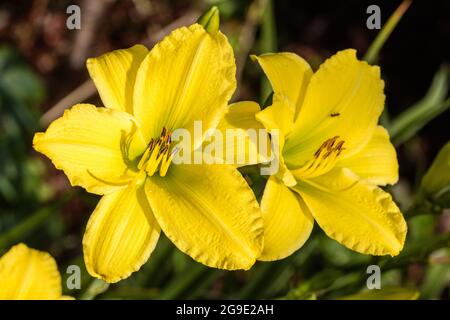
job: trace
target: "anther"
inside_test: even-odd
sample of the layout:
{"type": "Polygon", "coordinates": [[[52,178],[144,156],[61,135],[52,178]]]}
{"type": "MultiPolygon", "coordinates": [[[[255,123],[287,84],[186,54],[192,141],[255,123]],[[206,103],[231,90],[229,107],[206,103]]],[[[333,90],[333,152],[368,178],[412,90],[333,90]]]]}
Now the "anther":
{"type": "Polygon", "coordinates": [[[160,176],[165,176],[172,160],[174,152],[170,152],[171,137],[171,133],[167,128],[163,127],[159,138],[156,139],[152,138],[149,143],[146,150],[143,155],[138,165],[138,170],[145,170],[148,175],[152,176],[155,172],[159,171],[160,176]]]}

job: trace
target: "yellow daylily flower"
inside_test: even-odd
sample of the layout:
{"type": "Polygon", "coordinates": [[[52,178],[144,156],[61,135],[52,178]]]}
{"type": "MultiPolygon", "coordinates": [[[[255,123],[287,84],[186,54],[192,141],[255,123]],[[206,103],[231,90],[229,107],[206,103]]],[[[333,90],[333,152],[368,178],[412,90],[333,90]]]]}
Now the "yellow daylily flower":
{"type": "MultiPolygon", "coordinates": [[[[182,251],[204,265],[231,270],[251,268],[262,249],[263,224],[261,212],[252,191],[235,167],[230,165],[186,164],[171,163],[174,149],[170,134],[177,129],[193,130],[195,121],[202,121],[203,130],[215,129],[228,111],[227,104],[236,87],[235,73],[236,69],[233,51],[225,36],[219,31],[207,32],[199,23],[175,30],[149,51],[141,44],[128,49],[117,50],[87,61],[88,69],[106,109],[87,104],[76,105],[51,124],[45,133],[36,133],[33,148],[49,157],[57,168],[64,171],[72,185],[84,187],[87,191],[103,195],[87,225],[83,241],[84,259],[89,273],[108,282],[116,282],[136,271],[146,262],[158,241],[160,230],[182,251]]],[[[202,145],[202,138],[192,143],[196,146],[202,145]]]]}
{"type": "Polygon", "coordinates": [[[265,54],[254,58],[260,65],[270,81],[274,92],[272,105],[255,114],[255,118],[269,130],[278,129],[280,133],[280,170],[267,181],[261,204],[265,228],[264,247],[260,260],[277,260],[288,256],[301,247],[308,238],[315,220],[327,235],[349,248],[361,253],[375,255],[397,255],[403,247],[407,230],[407,226],[401,212],[389,194],[380,189],[378,185],[394,184],[398,179],[398,164],[395,150],[389,139],[388,132],[377,123],[384,106],[384,83],[381,79],[379,68],[357,59],[355,50],[350,49],[339,52],[324,62],[314,74],[307,62],[293,53],[265,54]]]}
{"type": "Polygon", "coordinates": [[[58,270],[56,262],[49,253],[28,248],[25,244],[21,243],[14,246],[0,258],[0,300],[48,300],[73,299],[73,298],[62,295],[61,277],[58,270]]]}

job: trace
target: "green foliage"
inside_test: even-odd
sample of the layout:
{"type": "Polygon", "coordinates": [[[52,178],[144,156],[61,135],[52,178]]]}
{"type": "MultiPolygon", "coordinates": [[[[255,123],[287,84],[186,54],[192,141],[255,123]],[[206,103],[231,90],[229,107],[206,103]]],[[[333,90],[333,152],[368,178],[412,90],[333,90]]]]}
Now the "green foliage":
{"type": "Polygon", "coordinates": [[[378,290],[372,290],[346,296],[341,298],[343,300],[414,300],[418,299],[420,294],[418,290],[413,288],[399,287],[393,287],[391,288],[386,288],[378,290]]]}
{"type": "Polygon", "coordinates": [[[44,168],[42,162],[38,159],[29,155],[32,136],[38,127],[37,107],[42,101],[45,94],[42,82],[12,48],[5,46],[0,46],[0,171],[0,231],[3,231],[15,223],[23,216],[37,209],[41,203],[51,196],[51,191],[43,182],[44,168]]]}
{"type": "Polygon", "coordinates": [[[427,94],[418,102],[399,115],[391,124],[388,128],[393,142],[397,146],[403,143],[412,137],[430,121],[445,111],[450,107],[450,99],[445,100],[447,96],[449,85],[449,67],[444,64],[436,73],[427,94]]]}
{"type": "Polygon", "coordinates": [[[420,290],[422,299],[439,299],[450,281],[450,248],[444,248],[433,253],[430,257],[430,262],[426,269],[425,274],[422,285],[420,290]]]}
{"type": "MultiPolygon", "coordinates": [[[[273,0],[268,0],[262,17],[261,28],[261,34],[259,48],[261,53],[276,52],[277,48],[277,40],[273,0]]],[[[272,93],[272,89],[270,83],[266,77],[262,77],[261,82],[261,91],[260,98],[263,102],[272,93]]]]}
{"type": "Polygon", "coordinates": [[[447,208],[450,207],[450,140],[441,150],[424,176],[422,180],[421,186],[419,191],[421,195],[443,208],[447,208]]]}
{"type": "MultiPolygon", "coordinates": [[[[88,276],[81,253],[81,236],[89,214],[98,200],[81,192],[77,196],[77,205],[82,207],[83,217],[76,217],[79,224],[69,236],[62,232],[65,227],[60,214],[69,199],[73,198],[73,192],[67,192],[56,200],[49,185],[45,181],[44,163],[31,151],[32,135],[39,127],[38,108],[45,96],[44,85],[40,79],[13,49],[2,46],[0,52],[0,252],[15,242],[34,240],[53,253],[63,272],[65,266],[75,264],[81,267],[81,291],[70,291],[63,285],[65,294],[81,299],[174,299],[219,298],[262,299],[272,298],[305,300],[318,299],[418,299],[433,299],[444,297],[450,280],[449,253],[450,234],[437,232],[436,227],[444,209],[450,207],[450,142],[444,146],[422,179],[419,189],[411,191],[411,196],[407,197],[404,211],[409,230],[405,250],[397,257],[373,257],[353,252],[329,238],[317,227],[303,248],[287,258],[273,262],[257,262],[250,271],[228,272],[204,267],[182,253],[163,235],[147,263],[129,278],[111,286],[88,276]],[[382,283],[387,285],[380,290],[366,291],[367,265],[378,264],[383,272],[382,283]],[[419,266],[423,272],[421,279],[411,282],[408,276],[410,266],[419,266]]],[[[419,130],[448,109],[449,67],[443,66],[436,73],[425,97],[391,121],[388,128],[395,144],[400,145],[418,134],[419,130]]],[[[278,40],[275,25],[274,1],[268,1],[261,22],[256,50],[263,52],[276,51],[278,40]]],[[[250,2],[233,0],[208,0],[207,5],[217,5],[221,11],[222,18],[242,18],[250,2]]],[[[239,168],[250,184],[259,200],[262,195],[266,180],[260,174],[257,166],[239,168]]],[[[402,15],[397,15],[371,47],[365,58],[369,61],[376,61],[382,48],[402,15]]],[[[270,86],[262,72],[259,79],[261,86],[260,95],[267,105],[271,103],[270,86]]],[[[217,9],[212,9],[199,21],[207,26],[217,9]]],[[[210,25],[213,31],[216,27],[218,20],[210,25]]],[[[68,275],[62,272],[64,284],[68,275]]]]}

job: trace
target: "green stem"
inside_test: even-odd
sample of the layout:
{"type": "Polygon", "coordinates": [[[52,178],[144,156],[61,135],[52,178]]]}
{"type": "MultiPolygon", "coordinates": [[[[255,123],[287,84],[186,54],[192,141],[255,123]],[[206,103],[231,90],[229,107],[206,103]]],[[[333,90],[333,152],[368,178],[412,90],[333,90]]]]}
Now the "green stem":
{"type": "Polygon", "coordinates": [[[377,59],[380,51],[386,41],[389,37],[404,14],[411,4],[412,0],[404,0],[391,16],[378,34],[375,39],[370,46],[365,55],[363,59],[370,63],[374,63],[377,59]]]}
{"type": "MultiPolygon", "coordinates": [[[[262,17],[261,28],[260,51],[264,53],[275,52],[277,48],[276,27],[275,23],[275,19],[272,0],[268,0],[265,7],[262,17]]],[[[263,77],[261,81],[261,102],[265,101],[270,95],[272,91],[271,85],[270,84],[266,77],[263,77]]]]}
{"type": "Polygon", "coordinates": [[[98,295],[105,292],[109,287],[109,283],[99,279],[94,279],[90,284],[89,286],[80,297],[81,300],[92,300],[98,295]]]}

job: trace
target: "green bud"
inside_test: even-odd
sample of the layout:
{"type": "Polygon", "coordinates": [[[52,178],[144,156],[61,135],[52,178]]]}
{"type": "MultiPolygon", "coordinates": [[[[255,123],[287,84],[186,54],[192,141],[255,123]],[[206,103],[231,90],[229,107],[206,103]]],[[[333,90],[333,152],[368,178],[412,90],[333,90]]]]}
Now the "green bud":
{"type": "Polygon", "coordinates": [[[219,11],[218,7],[214,6],[213,6],[199,18],[197,22],[204,27],[204,29],[208,32],[213,35],[217,33],[219,31],[220,23],[220,18],[219,11]]]}

